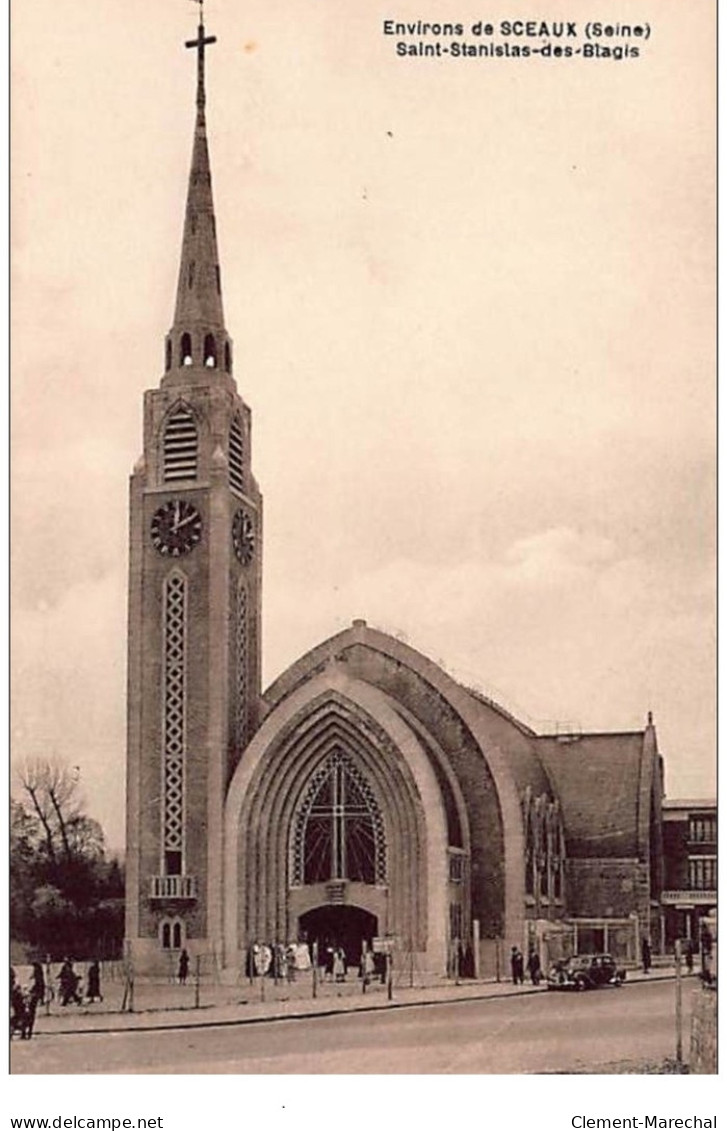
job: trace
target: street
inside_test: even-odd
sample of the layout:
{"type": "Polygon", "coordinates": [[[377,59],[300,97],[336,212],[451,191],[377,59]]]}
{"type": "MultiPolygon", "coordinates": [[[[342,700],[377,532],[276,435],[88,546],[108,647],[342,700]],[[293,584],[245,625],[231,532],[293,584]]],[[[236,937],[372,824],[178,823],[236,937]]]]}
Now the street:
{"type": "MultiPolygon", "coordinates": [[[[264,1022],[237,1026],[104,1034],[37,1035],[32,1042],[11,1042],[12,1073],[204,1073],[297,1074],[506,1073],[596,1071],[614,1062],[657,1063],[675,1054],[674,984],[663,981],[582,993],[542,993],[507,999],[463,1002],[324,1017],[264,1022]]],[[[684,994],[684,1050],[688,1050],[691,993],[684,994]]]]}

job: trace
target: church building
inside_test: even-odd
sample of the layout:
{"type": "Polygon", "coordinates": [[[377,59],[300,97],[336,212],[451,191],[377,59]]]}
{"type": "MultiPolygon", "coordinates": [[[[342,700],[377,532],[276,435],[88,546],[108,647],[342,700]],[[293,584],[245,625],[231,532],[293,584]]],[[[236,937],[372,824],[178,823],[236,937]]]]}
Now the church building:
{"type": "Polygon", "coordinates": [[[557,948],[561,944],[633,956],[645,934],[658,949],[663,862],[662,819],[663,771],[651,716],[637,732],[540,734],[409,646],[360,620],[295,661],[266,691],[261,687],[263,504],[253,470],[252,414],[235,381],[233,343],[225,323],[205,114],[205,51],[213,42],[201,22],[191,46],[197,57],[196,117],[174,318],[165,342],[163,376],[144,398],[143,452],[131,475],[128,670],[127,860],[126,946],[138,971],[167,970],[170,950],[203,955],[228,971],[239,971],[253,942],[301,942],[341,945],[355,966],[363,946],[384,945],[431,978],[452,973],[454,955],[463,972],[486,974],[512,945],[557,948]]]}

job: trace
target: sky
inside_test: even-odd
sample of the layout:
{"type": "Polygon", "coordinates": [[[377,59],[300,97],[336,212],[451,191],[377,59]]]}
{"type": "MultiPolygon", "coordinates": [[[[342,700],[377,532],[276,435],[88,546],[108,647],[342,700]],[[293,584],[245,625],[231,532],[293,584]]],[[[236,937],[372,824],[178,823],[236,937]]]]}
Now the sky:
{"type": "MultiPolygon", "coordinates": [[[[359,617],[402,638],[539,729],[636,730],[653,710],[670,797],[709,797],[715,790],[715,366],[714,91],[712,4],[664,0],[637,6],[652,32],[638,59],[539,60],[399,57],[382,21],[443,19],[443,5],[432,0],[272,0],[208,1],[207,113],[227,328],[235,341],[236,381],[253,414],[253,465],[264,495],[264,676],[267,684],[300,654],[359,617]]],[[[114,848],[123,846],[128,475],[141,451],[142,395],[162,377],[164,333],[171,327],[194,118],[195,59],[181,44],[195,35],[196,9],[181,0],[101,0],[74,6],[39,0],[14,7],[12,26],[12,757],[53,756],[79,766],[84,797],[114,848]]],[[[603,18],[591,0],[529,4],[514,0],[501,11],[464,0],[446,10],[464,24],[491,17],[603,18]]]]}

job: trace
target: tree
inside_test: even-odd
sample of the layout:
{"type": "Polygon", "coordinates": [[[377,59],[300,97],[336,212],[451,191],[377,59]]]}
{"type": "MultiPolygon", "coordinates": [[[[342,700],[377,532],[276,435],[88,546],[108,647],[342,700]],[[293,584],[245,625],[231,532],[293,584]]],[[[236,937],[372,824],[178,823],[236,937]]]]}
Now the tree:
{"type": "Polygon", "coordinates": [[[11,898],[11,933],[15,939],[24,942],[39,955],[49,953],[58,958],[67,953],[78,958],[96,956],[115,957],[119,954],[123,932],[123,875],[117,859],[106,860],[104,833],[100,823],[84,813],[77,771],[57,762],[38,759],[24,764],[18,773],[19,797],[11,799],[10,876],[11,898]]]}
{"type": "Polygon", "coordinates": [[[69,834],[69,825],[80,816],[79,781],[77,767],[72,769],[56,760],[35,759],[27,761],[21,766],[18,775],[21,788],[29,800],[43,830],[49,860],[55,862],[61,854],[69,861],[73,855],[69,834]]]}

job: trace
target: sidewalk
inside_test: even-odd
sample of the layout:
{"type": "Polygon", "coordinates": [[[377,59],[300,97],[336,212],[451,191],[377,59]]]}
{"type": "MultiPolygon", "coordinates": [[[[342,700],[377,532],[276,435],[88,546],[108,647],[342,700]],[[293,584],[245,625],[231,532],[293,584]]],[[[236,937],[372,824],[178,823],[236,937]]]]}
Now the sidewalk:
{"type": "MultiPolygon", "coordinates": [[[[319,996],[312,998],[310,985],[278,986],[279,995],[273,1000],[260,1000],[261,984],[232,987],[201,987],[201,1006],[179,1005],[179,987],[168,985],[155,986],[157,1003],[132,1013],[104,1010],[103,1005],[83,1007],[70,1006],[58,1013],[58,1007],[48,1016],[42,1007],[37,1014],[35,1035],[98,1033],[108,1033],[134,1030],[149,1031],[241,1025],[276,1020],[289,1020],[385,1009],[442,1004],[459,1001],[487,1000],[536,994],[547,992],[546,984],[515,986],[508,982],[466,980],[458,985],[451,982],[431,986],[395,987],[389,1002],[385,986],[371,986],[362,994],[360,983],[349,982],[340,987],[329,984],[319,986],[319,996]],[[223,997],[229,999],[231,993],[237,1000],[218,1000],[223,997]],[[307,996],[293,992],[307,990],[307,996]]],[[[674,978],[673,968],[661,968],[646,975],[639,971],[629,971],[624,987],[640,983],[670,980],[674,978]]],[[[269,995],[273,990],[272,983],[264,988],[269,995]]],[[[684,980],[698,982],[694,975],[684,980]]]]}

